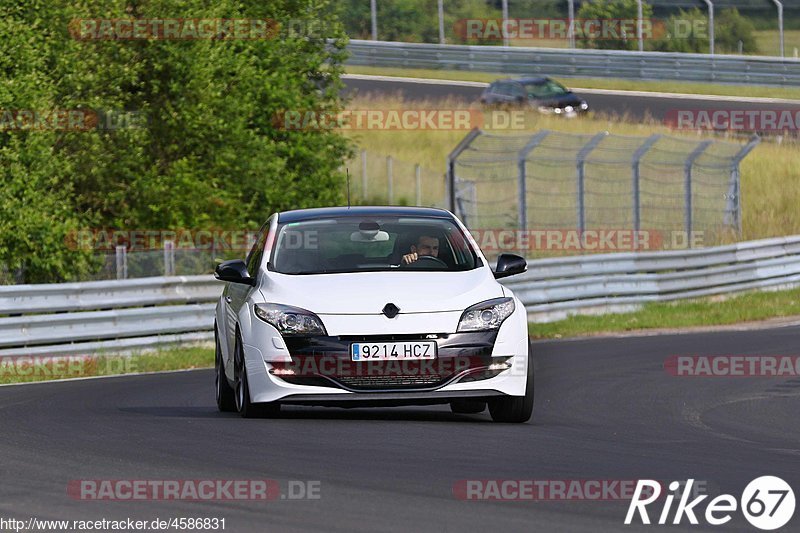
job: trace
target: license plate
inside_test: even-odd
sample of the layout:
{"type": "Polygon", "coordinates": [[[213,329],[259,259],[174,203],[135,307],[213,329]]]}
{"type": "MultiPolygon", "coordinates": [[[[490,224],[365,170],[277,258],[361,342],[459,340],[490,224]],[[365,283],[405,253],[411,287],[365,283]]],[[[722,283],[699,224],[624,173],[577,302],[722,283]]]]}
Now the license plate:
{"type": "Polygon", "coordinates": [[[355,361],[374,360],[399,360],[432,359],[436,358],[436,342],[425,341],[423,342],[384,342],[372,343],[368,342],[356,343],[351,343],[351,360],[355,361]]]}

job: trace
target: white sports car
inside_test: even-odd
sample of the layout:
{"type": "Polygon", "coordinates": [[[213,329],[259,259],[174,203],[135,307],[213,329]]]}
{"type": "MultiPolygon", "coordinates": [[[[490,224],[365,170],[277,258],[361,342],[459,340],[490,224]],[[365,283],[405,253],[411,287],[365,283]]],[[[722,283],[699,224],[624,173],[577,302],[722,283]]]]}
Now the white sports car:
{"type": "Polygon", "coordinates": [[[525,307],[495,279],[526,271],[526,260],[512,254],[500,254],[494,273],[466,228],[451,212],[439,209],[408,207],[344,207],[287,211],[272,215],[263,226],[246,260],[225,261],[216,268],[215,278],[227,282],[216,309],[216,399],[220,411],[238,411],[243,417],[277,416],[282,404],[352,407],[449,403],[455,413],[480,413],[488,407],[493,421],[522,423],[530,419],[533,407],[534,378],[525,307]]]}

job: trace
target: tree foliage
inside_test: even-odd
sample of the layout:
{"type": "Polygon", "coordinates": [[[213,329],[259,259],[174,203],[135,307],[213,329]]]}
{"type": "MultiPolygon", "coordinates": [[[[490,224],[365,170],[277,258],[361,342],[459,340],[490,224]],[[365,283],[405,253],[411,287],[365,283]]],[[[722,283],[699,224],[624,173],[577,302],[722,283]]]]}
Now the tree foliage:
{"type": "MultiPolygon", "coordinates": [[[[638,16],[638,5],[636,0],[593,0],[582,4],[576,16],[577,19],[597,21],[635,21],[638,16]]],[[[636,31],[631,34],[621,35],[615,39],[612,32],[603,33],[601,39],[596,39],[582,31],[579,24],[576,30],[576,37],[583,48],[593,48],[623,50],[638,50],[638,39],[636,31]]],[[[643,3],[643,19],[652,19],[652,8],[648,3],[643,3]]]]}
{"type": "Polygon", "coordinates": [[[742,16],[736,8],[721,10],[716,22],[716,35],[715,42],[722,52],[738,52],[740,41],[742,44],[742,52],[754,54],[759,52],[755,34],[755,26],[750,20],[742,16]]]}
{"type": "Polygon", "coordinates": [[[24,282],[71,280],[85,275],[91,266],[90,256],[67,246],[71,231],[81,227],[136,229],[216,228],[247,229],[258,227],[273,210],[341,203],[344,178],[339,169],[350,149],[346,140],[334,131],[294,131],[276,126],[274,118],[287,110],[340,110],[340,77],[346,39],[330,0],[276,0],[248,4],[232,0],[85,0],[25,0],[0,6],[0,109],[41,111],[84,109],[134,113],[140,127],[81,131],[21,129],[0,130],[0,263],[11,273],[24,273],[24,282]],[[82,18],[145,19],[186,18],[269,19],[300,28],[296,33],[283,32],[271,39],[239,40],[76,40],[69,35],[70,21],[82,18]]]}
{"type": "Polygon", "coordinates": [[[698,53],[709,53],[709,28],[707,15],[698,8],[694,8],[687,11],[680,10],[677,14],[670,16],[666,21],[663,34],[651,44],[653,50],[665,52],[698,53]]]}

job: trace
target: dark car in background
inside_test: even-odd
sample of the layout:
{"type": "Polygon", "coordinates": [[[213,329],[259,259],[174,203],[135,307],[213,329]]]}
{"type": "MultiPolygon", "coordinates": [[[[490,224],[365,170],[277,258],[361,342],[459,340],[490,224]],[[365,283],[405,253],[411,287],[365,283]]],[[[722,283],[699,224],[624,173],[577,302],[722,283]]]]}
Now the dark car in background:
{"type": "Polygon", "coordinates": [[[544,113],[572,117],[588,112],[589,107],[587,102],[553,79],[546,77],[528,77],[516,79],[504,79],[493,82],[483,92],[480,99],[481,103],[490,106],[508,107],[529,106],[544,113]]]}

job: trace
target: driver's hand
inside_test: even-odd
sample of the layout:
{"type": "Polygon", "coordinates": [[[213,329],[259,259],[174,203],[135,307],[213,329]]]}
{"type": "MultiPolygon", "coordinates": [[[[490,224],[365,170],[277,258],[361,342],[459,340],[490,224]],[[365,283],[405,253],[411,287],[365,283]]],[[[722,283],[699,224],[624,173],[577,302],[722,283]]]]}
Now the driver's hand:
{"type": "Polygon", "coordinates": [[[418,254],[416,253],[411,253],[403,256],[402,261],[403,264],[409,264],[414,262],[418,260],[418,254]]]}

